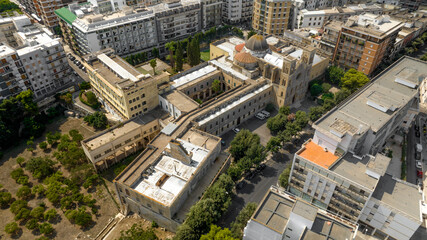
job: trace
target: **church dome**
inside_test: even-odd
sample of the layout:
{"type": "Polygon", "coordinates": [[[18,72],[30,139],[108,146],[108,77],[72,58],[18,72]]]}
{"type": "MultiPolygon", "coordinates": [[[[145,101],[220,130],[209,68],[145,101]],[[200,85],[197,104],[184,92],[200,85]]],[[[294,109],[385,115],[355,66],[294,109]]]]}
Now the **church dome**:
{"type": "Polygon", "coordinates": [[[234,57],[234,61],[235,60],[240,63],[247,64],[256,63],[257,61],[258,60],[249,53],[245,52],[239,52],[241,53],[237,53],[234,57]]]}
{"type": "Polygon", "coordinates": [[[269,44],[268,46],[267,42],[263,36],[261,35],[256,34],[249,38],[245,45],[246,48],[252,51],[259,52],[265,51],[269,49],[269,44]]]}

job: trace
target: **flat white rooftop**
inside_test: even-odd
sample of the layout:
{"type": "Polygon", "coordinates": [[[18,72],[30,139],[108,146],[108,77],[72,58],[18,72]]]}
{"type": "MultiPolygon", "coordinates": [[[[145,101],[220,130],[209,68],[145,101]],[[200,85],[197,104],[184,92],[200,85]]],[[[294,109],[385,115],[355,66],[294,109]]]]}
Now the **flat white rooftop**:
{"type": "Polygon", "coordinates": [[[15,50],[7,45],[0,45],[0,57],[4,57],[15,53],[15,50]]]}
{"type": "MultiPolygon", "coordinates": [[[[191,161],[190,165],[186,164],[179,160],[166,155],[162,155],[154,167],[152,173],[138,181],[131,187],[136,190],[136,191],[167,206],[172,204],[175,198],[179,195],[198,168],[201,162],[204,161],[209,153],[209,150],[195,145],[181,139],[176,139],[180,142],[187,152],[192,153],[191,161]],[[162,184],[158,184],[161,178],[166,179],[162,184]]],[[[169,143],[165,149],[170,149],[169,143]]]]}
{"type": "Polygon", "coordinates": [[[174,89],[193,81],[216,70],[216,68],[215,67],[211,65],[208,65],[198,70],[185,75],[173,81],[172,88],[174,89]]]}
{"type": "Polygon", "coordinates": [[[142,77],[142,75],[135,76],[117,63],[105,54],[103,53],[97,56],[97,58],[103,63],[112,71],[116,73],[118,75],[123,79],[128,79],[135,82],[139,80],[140,77],[142,77]]]}
{"type": "Polygon", "coordinates": [[[200,126],[205,124],[211,120],[230,110],[239,105],[247,100],[253,98],[251,97],[256,97],[257,94],[269,88],[271,86],[267,84],[252,92],[247,94],[230,104],[216,112],[203,119],[199,121],[198,122],[200,126]]]}
{"type": "MultiPolygon", "coordinates": [[[[297,50],[289,54],[289,56],[291,56],[298,59],[302,59],[301,58],[303,51],[302,49],[297,49],[297,50]]],[[[312,65],[314,66],[315,65],[323,60],[323,58],[316,54],[315,54],[312,65]]]]}

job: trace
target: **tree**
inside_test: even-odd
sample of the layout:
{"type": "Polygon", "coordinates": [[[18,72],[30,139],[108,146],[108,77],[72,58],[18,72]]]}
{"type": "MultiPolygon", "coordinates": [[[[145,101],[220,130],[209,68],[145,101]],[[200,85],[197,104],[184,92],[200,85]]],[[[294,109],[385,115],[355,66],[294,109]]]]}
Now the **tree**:
{"type": "Polygon", "coordinates": [[[47,211],[44,214],[44,219],[51,222],[51,221],[55,220],[58,216],[58,215],[55,209],[51,209],[47,211]]]}
{"type": "Polygon", "coordinates": [[[44,219],[44,214],[45,208],[41,206],[37,207],[31,210],[30,216],[35,219],[41,220],[44,219]]]}
{"type": "Polygon", "coordinates": [[[21,12],[19,6],[16,4],[8,0],[4,0],[0,1],[0,13],[7,12],[12,12],[14,11],[21,12]]]}
{"type": "Polygon", "coordinates": [[[25,158],[21,157],[17,157],[16,160],[16,161],[19,165],[21,168],[25,162],[25,158]]]}
{"type": "Polygon", "coordinates": [[[272,136],[274,137],[271,137],[267,143],[267,147],[266,147],[268,151],[272,151],[270,152],[274,153],[278,152],[281,146],[281,142],[279,137],[278,137],[272,136]]]}
{"type": "Polygon", "coordinates": [[[33,194],[38,196],[39,197],[43,196],[45,195],[45,191],[46,191],[43,185],[41,184],[33,186],[32,191],[33,194]]]}
{"type": "Polygon", "coordinates": [[[250,146],[254,144],[259,145],[260,141],[259,135],[251,133],[249,130],[244,129],[237,133],[236,135],[230,144],[230,148],[229,150],[234,159],[237,161],[242,158],[246,155],[246,151],[250,148],[250,146]]]}
{"type": "Polygon", "coordinates": [[[160,57],[159,50],[160,49],[154,48],[153,47],[151,54],[152,52],[152,57],[155,58],[156,58],[160,57]]]}
{"type": "Polygon", "coordinates": [[[57,131],[57,132],[54,133],[50,132],[47,133],[46,136],[47,141],[51,146],[57,143],[58,139],[59,141],[61,137],[61,133],[57,131]]]}
{"type": "Polygon", "coordinates": [[[319,106],[315,106],[317,107],[310,107],[308,116],[311,121],[314,122],[318,119],[323,115],[324,111],[323,107],[319,106]]]}
{"type": "Polygon", "coordinates": [[[2,208],[6,208],[12,201],[12,197],[11,193],[2,191],[0,191],[0,207],[2,208]]]}
{"type": "Polygon", "coordinates": [[[212,89],[215,93],[219,93],[221,89],[221,82],[217,79],[215,79],[212,83],[212,89]]]}
{"type": "Polygon", "coordinates": [[[174,53],[176,45],[177,44],[173,41],[169,42],[165,44],[165,48],[169,50],[169,58],[170,64],[172,68],[175,68],[175,64],[174,53]]]}
{"type": "Polygon", "coordinates": [[[18,211],[18,212],[15,216],[14,220],[16,221],[23,220],[28,220],[30,217],[30,210],[27,208],[23,208],[18,211]]]}
{"type": "Polygon", "coordinates": [[[280,113],[273,117],[272,117],[267,120],[267,127],[273,135],[284,129],[288,120],[287,119],[287,115],[283,114],[280,113]]]}
{"type": "Polygon", "coordinates": [[[331,90],[331,85],[328,83],[322,83],[322,85],[321,85],[323,93],[329,93],[330,88],[331,90]]]}
{"type": "Polygon", "coordinates": [[[290,113],[290,107],[288,106],[283,106],[279,108],[279,114],[285,115],[289,115],[290,113]]]}
{"type": "Polygon", "coordinates": [[[175,236],[174,239],[175,240],[199,240],[200,236],[196,233],[195,232],[188,224],[184,223],[179,226],[175,236]]]}
{"type": "Polygon", "coordinates": [[[256,32],[254,30],[250,30],[247,35],[247,39],[248,39],[254,35],[256,35],[256,32]]]}
{"type": "Polygon", "coordinates": [[[82,82],[79,84],[79,88],[82,90],[87,90],[91,88],[90,82],[82,81],[84,82],[82,82]]]}
{"type": "Polygon", "coordinates": [[[108,120],[106,116],[103,112],[97,111],[95,113],[88,115],[84,118],[84,121],[88,123],[90,125],[97,129],[104,129],[106,128],[108,124],[108,120]]]}
{"type": "Polygon", "coordinates": [[[300,110],[298,111],[297,111],[295,115],[295,119],[294,122],[302,129],[308,124],[309,118],[306,113],[306,112],[300,110]]]}
{"type": "Polygon", "coordinates": [[[325,100],[324,98],[323,107],[324,111],[328,111],[332,109],[335,105],[335,101],[334,100],[330,98],[326,98],[325,100]]]}
{"type": "Polygon", "coordinates": [[[232,190],[234,186],[234,183],[230,176],[226,174],[222,174],[218,179],[210,188],[206,190],[205,194],[203,195],[203,199],[211,199],[214,201],[214,205],[217,210],[222,214],[223,213],[227,210],[231,203],[231,199],[230,195],[232,190]]]}
{"type": "Polygon", "coordinates": [[[287,166],[280,175],[278,181],[280,186],[284,188],[287,188],[291,169],[291,164],[288,164],[287,166]]]}
{"type": "Polygon", "coordinates": [[[189,65],[192,66],[198,65],[200,62],[200,51],[199,42],[198,38],[194,37],[196,38],[192,38],[188,46],[187,51],[187,56],[189,65]]]}
{"type": "Polygon", "coordinates": [[[78,130],[74,129],[73,129],[69,131],[69,135],[71,136],[72,140],[78,143],[83,140],[83,136],[80,134],[78,130]]]}
{"type": "Polygon", "coordinates": [[[182,43],[178,41],[175,56],[176,63],[175,64],[175,71],[178,72],[182,70],[183,68],[184,55],[183,50],[182,43]]]}
{"type": "Polygon", "coordinates": [[[22,186],[22,187],[18,189],[16,196],[21,199],[23,200],[27,200],[33,197],[33,195],[31,189],[27,186],[23,185],[25,186],[22,186]]]}
{"type": "Polygon", "coordinates": [[[270,103],[267,104],[265,108],[265,110],[271,113],[272,112],[276,109],[275,108],[274,104],[270,102],[270,103]]]}
{"type": "Polygon", "coordinates": [[[185,222],[189,227],[193,229],[194,233],[198,235],[198,237],[203,234],[209,231],[211,224],[219,218],[219,213],[215,209],[215,205],[213,199],[202,199],[196,204],[191,207],[186,219],[185,222]]]}
{"type": "Polygon", "coordinates": [[[336,93],[335,92],[334,99],[335,103],[338,104],[343,101],[349,96],[351,95],[351,92],[347,89],[341,89],[341,90],[336,93]]]}
{"type": "Polygon", "coordinates": [[[50,158],[46,157],[45,158],[39,157],[35,157],[28,161],[26,165],[26,169],[32,173],[34,178],[40,179],[44,179],[45,178],[53,173],[54,173],[54,163],[50,158]]]}
{"type": "Polygon", "coordinates": [[[38,220],[36,219],[30,219],[30,221],[29,219],[25,225],[29,230],[33,230],[38,228],[39,227],[38,220]]]}
{"type": "Polygon", "coordinates": [[[33,116],[37,114],[38,113],[38,109],[37,102],[36,104],[33,100],[34,93],[30,90],[25,90],[27,91],[23,91],[16,96],[16,98],[23,106],[26,113],[33,116]]]}
{"type": "Polygon", "coordinates": [[[255,211],[257,207],[257,204],[253,202],[250,202],[241,210],[235,220],[231,224],[231,231],[233,235],[233,237],[240,239],[242,239],[243,235],[243,231],[248,222],[255,211]]]}
{"type": "Polygon", "coordinates": [[[150,64],[153,69],[153,74],[156,75],[156,70],[155,69],[157,65],[156,59],[152,59],[151,61],[150,59],[150,64]]]}
{"type": "Polygon", "coordinates": [[[17,234],[20,229],[18,226],[19,225],[15,222],[11,222],[11,223],[6,224],[5,228],[5,232],[11,235],[17,234]]]}
{"type": "Polygon", "coordinates": [[[47,142],[43,141],[44,142],[40,142],[39,145],[40,149],[45,150],[46,150],[48,145],[47,142]]]}
{"type": "Polygon", "coordinates": [[[341,86],[351,91],[352,92],[356,91],[359,88],[363,86],[367,83],[369,82],[369,78],[364,74],[352,68],[345,73],[341,80],[341,86]]]}
{"type": "Polygon", "coordinates": [[[319,95],[323,91],[322,86],[317,83],[314,83],[312,86],[311,84],[310,91],[311,96],[315,97],[319,95]]]}
{"type": "Polygon", "coordinates": [[[72,222],[78,225],[83,227],[88,226],[88,224],[92,222],[92,217],[90,213],[86,212],[86,208],[85,207],[81,207],[77,210],[68,210],[65,212],[65,216],[72,222]]]}
{"type": "Polygon", "coordinates": [[[144,230],[142,226],[139,224],[133,224],[131,228],[125,231],[123,229],[121,232],[119,240],[157,240],[158,238],[152,229],[144,230]]]}
{"type": "Polygon", "coordinates": [[[54,229],[50,223],[45,222],[39,225],[39,229],[40,233],[45,234],[43,235],[48,235],[52,233],[54,230],[54,229]]]}
{"type": "Polygon", "coordinates": [[[344,70],[339,67],[335,66],[329,66],[326,72],[326,79],[332,83],[335,84],[340,84],[341,78],[344,76],[345,72],[344,70]]]}
{"type": "Polygon", "coordinates": [[[18,168],[14,170],[11,173],[11,178],[15,180],[16,181],[18,181],[19,178],[23,176],[25,176],[24,171],[22,168],[18,168]]]}
{"type": "Polygon", "coordinates": [[[18,214],[21,209],[28,208],[27,201],[21,200],[17,200],[13,202],[10,207],[10,211],[16,215],[17,214],[18,214]]]}
{"type": "Polygon", "coordinates": [[[233,238],[232,236],[232,232],[227,228],[223,229],[213,224],[212,224],[209,232],[204,235],[201,236],[200,240],[219,240],[217,239],[226,240],[238,240],[237,238],[233,238]]]}

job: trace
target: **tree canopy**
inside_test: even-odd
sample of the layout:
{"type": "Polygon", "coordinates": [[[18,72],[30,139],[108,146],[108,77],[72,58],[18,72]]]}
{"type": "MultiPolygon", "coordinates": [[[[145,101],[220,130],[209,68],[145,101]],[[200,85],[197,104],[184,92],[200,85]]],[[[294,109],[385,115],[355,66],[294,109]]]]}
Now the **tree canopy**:
{"type": "Polygon", "coordinates": [[[363,86],[367,83],[369,82],[369,78],[364,74],[352,68],[345,73],[341,80],[341,87],[345,88],[351,91],[352,92],[356,91],[359,88],[363,86]]]}
{"type": "Polygon", "coordinates": [[[232,236],[232,232],[227,228],[223,229],[220,227],[213,224],[212,224],[209,232],[204,235],[201,236],[200,240],[238,240],[238,238],[235,238],[232,236]]]}
{"type": "Polygon", "coordinates": [[[341,80],[345,73],[345,71],[339,67],[335,66],[329,66],[326,72],[326,79],[332,83],[335,84],[340,84],[341,80]]]}
{"type": "Polygon", "coordinates": [[[119,240],[157,240],[158,238],[152,229],[144,230],[142,226],[139,224],[133,224],[131,228],[125,231],[123,229],[121,232],[119,240]]]}
{"type": "Polygon", "coordinates": [[[95,113],[87,115],[84,119],[85,122],[97,129],[104,129],[106,128],[108,124],[108,120],[106,116],[103,112],[97,111],[95,113]]]}

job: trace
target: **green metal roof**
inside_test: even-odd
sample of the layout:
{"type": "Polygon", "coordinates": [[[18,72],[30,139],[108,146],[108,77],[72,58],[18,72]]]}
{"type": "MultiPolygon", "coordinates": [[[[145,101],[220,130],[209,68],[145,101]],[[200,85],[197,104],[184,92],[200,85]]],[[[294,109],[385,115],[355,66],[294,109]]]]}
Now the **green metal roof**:
{"type": "Polygon", "coordinates": [[[65,21],[71,25],[73,22],[77,17],[76,15],[71,12],[68,8],[63,7],[63,8],[58,9],[54,11],[57,16],[58,16],[65,21]]]}

